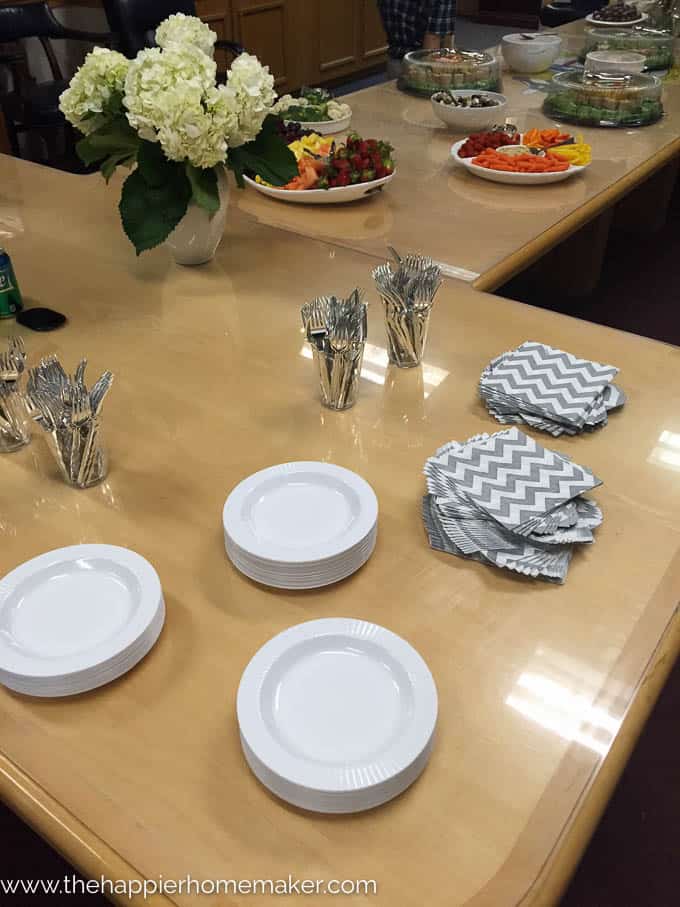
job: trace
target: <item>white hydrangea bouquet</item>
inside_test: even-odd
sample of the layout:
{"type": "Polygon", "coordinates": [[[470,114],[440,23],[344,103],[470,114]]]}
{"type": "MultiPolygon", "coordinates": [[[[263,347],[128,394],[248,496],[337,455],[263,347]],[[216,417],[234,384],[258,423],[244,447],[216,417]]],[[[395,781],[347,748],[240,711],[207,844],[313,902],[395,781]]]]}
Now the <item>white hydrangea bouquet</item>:
{"type": "Polygon", "coordinates": [[[163,21],[155,33],[157,47],[141,50],[133,61],[110,49],[94,48],[59,99],[61,109],[68,121],[84,136],[77,144],[77,152],[86,165],[98,162],[107,182],[118,166],[135,167],[124,183],[119,207],[124,230],[139,254],[162,243],[180,222],[191,201],[213,215],[220,206],[217,173],[225,164],[233,171],[240,187],[247,169],[274,185],[283,185],[298,173],[295,158],[279,135],[272,111],[276,98],[271,73],[253,56],[244,52],[234,60],[224,85],[216,85],[216,66],[213,56],[216,34],[198,18],[176,14],[163,21]]]}

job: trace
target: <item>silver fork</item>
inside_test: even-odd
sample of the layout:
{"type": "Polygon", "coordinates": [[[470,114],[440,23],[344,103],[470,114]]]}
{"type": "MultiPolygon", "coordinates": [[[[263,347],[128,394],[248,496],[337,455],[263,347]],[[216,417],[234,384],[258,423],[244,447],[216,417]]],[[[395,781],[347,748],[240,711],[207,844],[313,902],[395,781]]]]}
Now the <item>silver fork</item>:
{"type": "Polygon", "coordinates": [[[91,389],[90,394],[90,400],[93,416],[99,415],[104,399],[109,391],[114,379],[114,374],[106,370],[91,389]]]}
{"type": "Polygon", "coordinates": [[[89,396],[85,390],[71,387],[69,394],[69,422],[71,433],[71,444],[69,472],[71,479],[74,483],[87,457],[87,452],[90,446],[88,442],[92,432],[91,426],[85,444],[85,453],[82,449],[82,430],[86,422],[91,421],[92,413],[89,396]]]}
{"type": "Polygon", "coordinates": [[[10,352],[0,353],[0,381],[13,382],[17,381],[20,373],[19,368],[13,356],[10,352]]]}
{"type": "Polygon", "coordinates": [[[16,366],[19,374],[23,373],[25,367],[26,357],[26,353],[24,344],[22,338],[18,336],[11,336],[9,343],[9,349],[8,351],[16,366]]]}

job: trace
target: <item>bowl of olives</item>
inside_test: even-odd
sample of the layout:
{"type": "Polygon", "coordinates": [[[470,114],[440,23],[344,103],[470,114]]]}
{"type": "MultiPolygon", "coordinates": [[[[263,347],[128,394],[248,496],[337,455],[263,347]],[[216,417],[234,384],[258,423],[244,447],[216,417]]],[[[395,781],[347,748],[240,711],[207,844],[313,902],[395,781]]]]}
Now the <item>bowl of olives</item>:
{"type": "Polygon", "coordinates": [[[625,27],[639,24],[647,19],[647,15],[640,12],[634,4],[622,2],[617,2],[603,7],[586,16],[586,21],[597,26],[608,26],[615,25],[619,27],[625,27]]]}
{"type": "Polygon", "coordinates": [[[496,122],[503,120],[504,116],[500,114],[508,104],[505,96],[496,92],[486,91],[482,92],[473,90],[446,90],[435,92],[431,97],[432,108],[435,115],[446,124],[452,127],[457,131],[468,133],[483,129],[496,122]]]}

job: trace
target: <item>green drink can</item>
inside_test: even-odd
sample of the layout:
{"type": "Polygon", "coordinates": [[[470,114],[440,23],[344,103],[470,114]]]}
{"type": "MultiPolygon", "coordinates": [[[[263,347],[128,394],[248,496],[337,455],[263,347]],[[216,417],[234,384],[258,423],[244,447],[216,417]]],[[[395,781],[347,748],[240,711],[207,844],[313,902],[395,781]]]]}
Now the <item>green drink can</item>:
{"type": "Polygon", "coordinates": [[[23,307],[21,295],[14,272],[11,260],[8,253],[0,246],[0,319],[5,318],[14,317],[23,307]]]}

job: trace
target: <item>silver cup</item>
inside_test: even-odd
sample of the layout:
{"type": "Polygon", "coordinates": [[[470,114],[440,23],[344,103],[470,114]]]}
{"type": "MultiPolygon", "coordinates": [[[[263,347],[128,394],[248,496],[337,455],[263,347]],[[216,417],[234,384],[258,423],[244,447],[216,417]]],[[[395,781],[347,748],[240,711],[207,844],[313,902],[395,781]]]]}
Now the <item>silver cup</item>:
{"type": "Polygon", "coordinates": [[[312,348],[319,376],[321,399],[323,405],[332,410],[341,411],[351,408],[356,403],[365,342],[353,340],[347,342],[343,349],[330,344],[324,349],[312,348]]]}
{"type": "Polygon", "coordinates": [[[426,342],[432,305],[427,305],[405,308],[383,297],[386,331],[388,343],[388,354],[390,362],[401,368],[410,368],[418,366],[422,361],[426,342]]]}
{"type": "Polygon", "coordinates": [[[30,441],[29,421],[25,398],[21,390],[14,384],[7,382],[0,382],[0,453],[12,452],[26,446],[30,441]]]}

